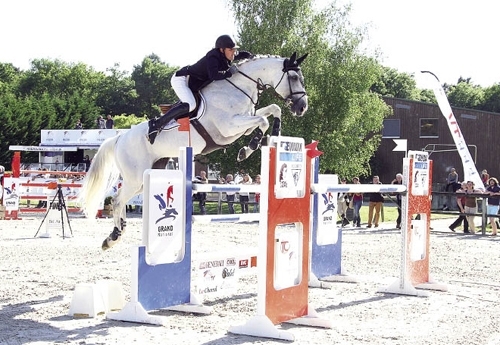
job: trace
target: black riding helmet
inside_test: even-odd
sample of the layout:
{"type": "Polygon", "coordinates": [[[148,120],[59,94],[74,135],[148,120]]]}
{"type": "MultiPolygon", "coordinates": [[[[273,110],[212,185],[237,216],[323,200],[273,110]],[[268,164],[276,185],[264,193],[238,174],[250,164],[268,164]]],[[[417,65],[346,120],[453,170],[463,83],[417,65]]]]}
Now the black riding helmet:
{"type": "Polygon", "coordinates": [[[239,48],[234,41],[229,35],[223,35],[219,37],[218,37],[216,41],[215,46],[217,48],[223,48],[221,49],[230,48],[239,48]]]}

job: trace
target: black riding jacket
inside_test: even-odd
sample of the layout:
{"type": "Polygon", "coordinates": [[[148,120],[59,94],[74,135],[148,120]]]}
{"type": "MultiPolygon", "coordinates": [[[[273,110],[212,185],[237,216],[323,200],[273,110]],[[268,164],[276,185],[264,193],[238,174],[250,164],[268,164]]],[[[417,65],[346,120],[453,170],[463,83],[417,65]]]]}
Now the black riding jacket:
{"type": "MultiPolygon", "coordinates": [[[[224,54],[220,52],[218,48],[214,48],[207,53],[206,55],[193,65],[189,65],[182,68],[176,72],[176,76],[190,76],[189,81],[189,86],[192,91],[196,92],[215,80],[220,80],[228,78],[232,76],[232,73],[228,70],[231,64],[231,61],[227,60],[224,54]]],[[[244,51],[240,51],[235,57],[235,61],[251,57],[251,53],[244,51]]]]}

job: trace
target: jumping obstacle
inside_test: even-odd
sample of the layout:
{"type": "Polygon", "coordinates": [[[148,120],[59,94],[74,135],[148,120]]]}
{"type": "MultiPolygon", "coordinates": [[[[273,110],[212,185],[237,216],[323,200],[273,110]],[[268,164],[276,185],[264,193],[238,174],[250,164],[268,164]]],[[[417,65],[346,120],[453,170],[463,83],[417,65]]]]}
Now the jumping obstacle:
{"type": "MultiPolygon", "coordinates": [[[[294,142],[295,138],[280,137],[276,147],[263,147],[262,159],[261,211],[258,262],[258,297],[257,314],[244,325],[230,327],[229,332],[272,338],[293,340],[294,336],[290,332],[278,330],[275,325],[285,322],[329,328],[333,326],[329,320],[320,319],[308,302],[308,285],[309,271],[319,279],[324,279],[329,276],[343,274],[339,260],[322,267],[318,264],[333,250],[335,256],[340,257],[341,239],[341,234],[318,234],[319,226],[312,226],[314,233],[310,233],[311,192],[318,194],[342,192],[361,192],[402,193],[406,191],[405,185],[332,185],[331,181],[318,179],[317,183],[311,183],[311,162],[303,153],[286,151],[283,147],[304,147],[303,142],[294,142]],[[288,180],[282,177],[284,162],[289,162],[291,173],[288,180]],[[318,254],[318,247],[329,245],[325,250],[318,254]],[[310,237],[313,242],[311,254],[308,246],[310,237]],[[283,210],[289,210],[291,214],[284,214],[283,210]],[[286,144],[286,140],[291,140],[292,145],[286,144]]],[[[109,319],[159,324],[164,324],[164,318],[147,314],[151,310],[163,309],[207,313],[212,310],[202,305],[197,295],[193,291],[191,271],[191,218],[195,222],[206,222],[243,221],[245,215],[202,216],[192,217],[192,190],[204,191],[214,186],[191,185],[192,175],[190,148],[180,166],[182,170],[165,177],[165,171],[160,171],[158,178],[163,179],[163,186],[151,186],[146,177],[144,194],[148,196],[146,210],[156,203],[154,192],[159,190],[167,191],[167,208],[178,210],[182,220],[181,225],[171,225],[161,229],[171,234],[166,237],[170,239],[161,245],[157,244],[158,236],[152,236],[159,227],[155,222],[157,215],[144,222],[144,234],[149,228],[155,230],[142,240],[143,246],[133,249],[132,254],[134,262],[132,270],[132,299],[121,312],[108,314],[109,319]],[[176,190],[179,182],[171,182],[176,178],[181,181],[182,193],[175,192],[186,201],[176,205],[175,197],[169,205],[168,190],[171,185],[176,190]],[[171,277],[175,277],[175,286],[171,282],[171,277]]],[[[419,295],[414,286],[431,285],[428,276],[428,254],[417,257],[414,250],[422,252],[421,247],[410,240],[425,233],[421,223],[411,222],[418,232],[403,238],[403,246],[401,277],[396,286],[387,288],[383,292],[419,295]],[[427,259],[427,266],[414,262],[427,259]],[[419,278],[414,278],[414,270],[420,273],[419,278]]],[[[238,266],[236,258],[228,255],[224,260],[218,260],[217,269],[226,266],[238,266]]],[[[430,207],[423,203],[422,210],[412,208],[412,212],[430,212],[430,207]]],[[[255,263],[253,257],[241,260],[247,268],[249,262],[255,263]]],[[[407,171],[405,176],[415,178],[417,174],[407,171]]],[[[403,228],[414,229],[403,220],[403,228]]],[[[427,222],[427,238],[424,242],[428,245],[429,226],[427,222]]],[[[425,176],[425,170],[419,169],[420,176],[425,176]]],[[[427,200],[430,194],[430,179],[429,184],[427,200]]],[[[245,186],[236,186],[231,188],[245,188],[245,186]]],[[[220,186],[216,188],[227,188],[230,186],[220,186]]],[[[318,213],[320,207],[313,207],[318,213]]],[[[204,263],[214,261],[208,258],[204,263]]],[[[203,269],[203,263],[197,269],[203,269]]]]}
{"type": "Polygon", "coordinates": [[[208,314],[213,310],[209,307],[203,306],[198,297],[191,292],[191,255],[192,251],[191,230],[192,207],[186,207],[192,204],[192,148],[181,148],[179,159],[179,166],[181,170],[147,170],[144,174],[144,184],[143,245],[131,248],[132,266],[131,299],[121,311],[107,314],[108,319],[164,325],[166,318],[156,315],[150,315],[148,311],[163,309],[208,314]]]}
{"type": "Polygon", "coordinates": [[[261,175],[263,188],[261,192],[261,212],[263,216],[260,223],[258,267],[258,290],[257,313],[243,325],[229,327],[230,333],[288,340],[294,340],[294,335],[290,332],[277,329],[276,325],[284,322],[317,327],[329,328],[333,326],[331,321],[319,318],[315,310],[309,305],[308,296],[310,217],[310,199],[309,190],[311,175],[311,158],[307,156],[303,139],[283,137],[278,137],[275,143],[277,147],[262,147],[261,175]]]}
{"type": "Polygon", "coordinates": [[[330,181],[319,181],[311,186],[311,191],[315,193],[314,198],[316,214],[313,227],[312,251],[311,280],[340,281],[355,281],[357,280],[345,275],[341,262],[341,230],[337,235],[325,235],[326,229],[322,229],[320,225],[326,221],[320,216],[321,210],[317,200],[318,194],[325,195],[329,193],[402,193],[402,217],[401,258],[399,279],[389,286],[379,290],[379,292],[421,296],[428,295],[421,289],[447,291],[446,285],[433,281],[429,272],[430,211],[432,183],[432,160],[429,161],[427,152],[410,151],[409,158],[405,158],[403,162],[403,185],[387,185],[347,184],[339,185],[330,181]]]}
{"type": "MultiPolygon", "coordinates": [[[[278,330],[275,325],[285,322],[322,327],[332,327],[332,322],[319,318],[308,302],[310,203],[309,191],[310,179],[310,160],[307,156],[303,139],[280,137],[276,143],[277,148],[264,148],[262,155],[263,176],[260,220],[259,251],[257,260],[251,256],[247,258],[230,257],[216,263],[217,267],[237,267],[243,269],[257,265],[259,279],[257,315],[244,325],[230,328],[230,332],[282,339],[293,340],[294,336],[290,332],[278,330]],[[284,174],[283,169],[288,163],[289,175],[284,174]],[[276,167],[277,163],[282,167],[279,171],[276,167]]],[[[164,318],[147,313],[152,310],[164,309],[203,313],[211,312],[211,308],[203,306],[191,287],[191,254],[192,184],[191,149],[187,148],[180,158],[181,171],[156,171],[161,176],[156,176],[154,171],[145,171],[145,214],[149,216],[143,223],[143,245],[132,249],[132,286],[131,301],[120,311],[106,315],[110,319],[157,324],[165,324],[164,318]],[[163,209],[158,213],[157,206],[161,197],[163,209]],[[167,219],[174,210],[177,217],[167,219]],[[156,178],[162,180],[156,184],[156,178]],[[175,285],[171,280],[175,276],[175,285]]],[[[220,186],[219,188],[235,188],[234,186],[220,186]]],[[[239,188],[250,188],[250,186],[235,186],[239,188]]]]}

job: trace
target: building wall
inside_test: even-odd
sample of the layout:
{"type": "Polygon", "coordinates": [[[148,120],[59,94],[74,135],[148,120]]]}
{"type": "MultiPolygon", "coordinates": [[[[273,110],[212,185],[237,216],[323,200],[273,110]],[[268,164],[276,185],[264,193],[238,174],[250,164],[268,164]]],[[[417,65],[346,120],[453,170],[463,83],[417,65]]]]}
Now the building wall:
{"type": "MultiPolygon", "coordinates": [[[[387,119],[400,119],[400,139],[407,139],[407,150],[422,150],[429,151],[430,157],[433,161],[433,183],[444,183],[447,175],[451,167],[455,167],[461,180],[464,176],[461,160],[456,148],[445,118],[437,105],[428,103],[392,98],[384,98],[385,102],[392,107],[394,115],[387,119]],[[420,138],[420,120],[423,118],[437,119],[437,138],[420,138]],[[444,149],[446,152],[437,152],[444,149]]],[[[499,148],[497,133],[500,133],[500,114],[461,108],[452,108],[454,114],[466,143],[476,164],[479,174],[484,169],[488,170],[491,176],[500,177],[499,148]]],[[[402,170],[402,161],[405,152],[393,152],[395,137],[390,138],[383,138],[375,157],[376,166],[380,169],[378,173],[383,183],[390,183],[396,174],[402,170]]]]}

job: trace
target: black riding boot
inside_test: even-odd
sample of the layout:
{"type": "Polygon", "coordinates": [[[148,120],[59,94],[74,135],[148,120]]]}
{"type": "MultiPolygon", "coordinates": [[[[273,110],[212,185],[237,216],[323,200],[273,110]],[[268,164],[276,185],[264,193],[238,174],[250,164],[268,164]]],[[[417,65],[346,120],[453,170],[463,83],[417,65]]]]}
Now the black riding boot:
{"type": "Polygon", "coordinates": [[[158,118],[151,119],[149,122],[149,129],[148,134],[150,145],[154,143],[156,137],[160,130],[172,120],[175,120],[188,113],[189,111],[189,103],[180,103],[173,106],[167,113],[162,116],[158,118]]]}

